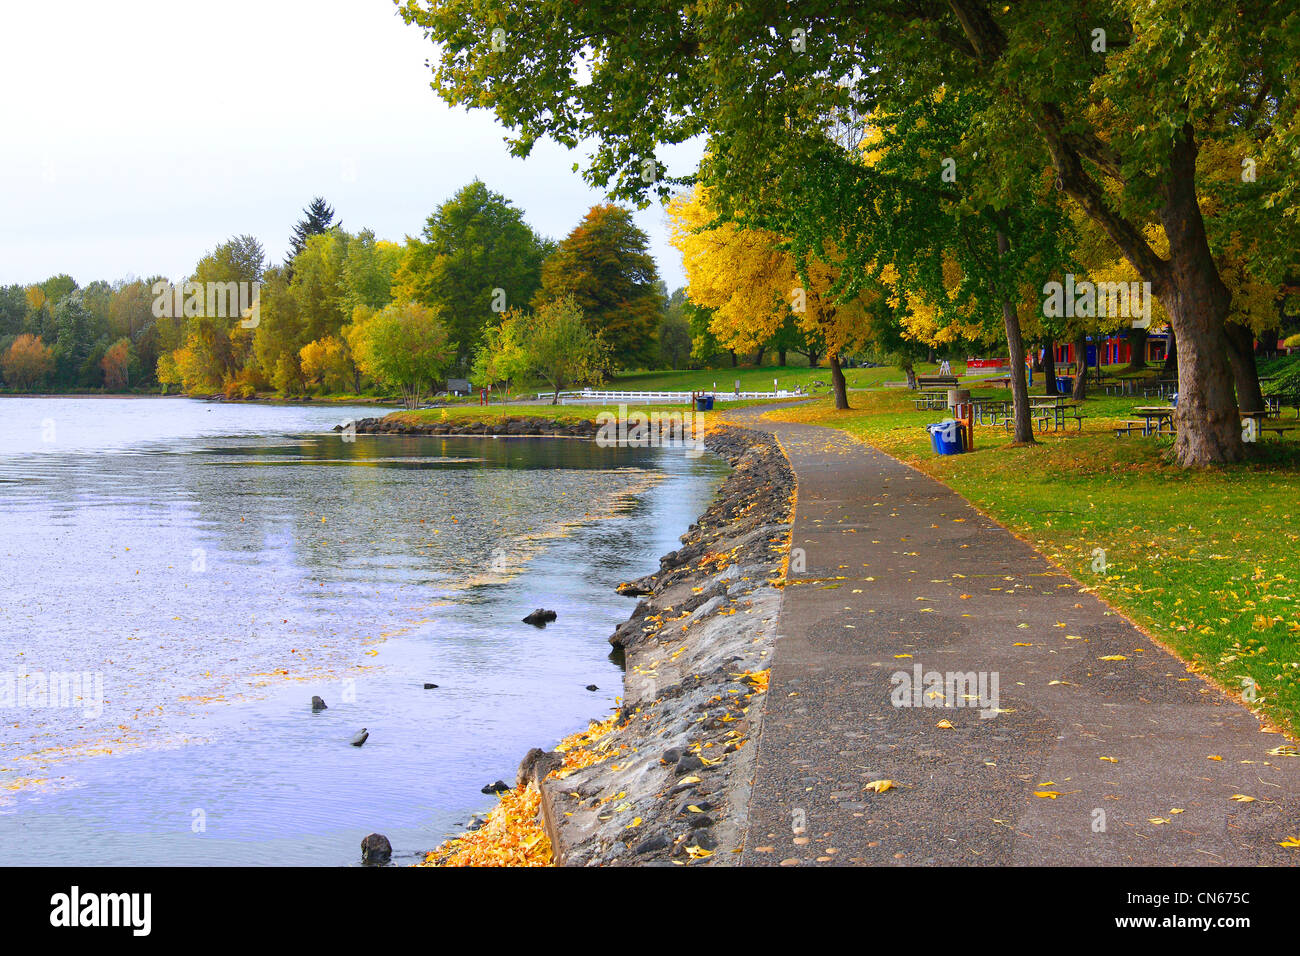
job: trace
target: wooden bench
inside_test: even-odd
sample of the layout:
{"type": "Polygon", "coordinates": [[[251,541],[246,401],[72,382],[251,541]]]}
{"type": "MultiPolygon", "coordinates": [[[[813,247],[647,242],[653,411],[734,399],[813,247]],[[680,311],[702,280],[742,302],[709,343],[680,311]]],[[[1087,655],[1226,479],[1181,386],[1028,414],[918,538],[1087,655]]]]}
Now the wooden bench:
{"type": "Polygon", "coordinates": [[[959,379],[955,376],[934,375],[936,376],[917,376],[917,385],[918,389],[932,388],[937,387],[956,387],[959,379]]]}
{"type": "Polygon", "coordinates": [[[1115,433],[1117,438],[1132,434],[1135,428],[1139,429],[1144,437],[1150,434],[1146,421],[1138,421],[1126,420],[1121,423],[1121,427],[1115,427],[1115,433]]]}

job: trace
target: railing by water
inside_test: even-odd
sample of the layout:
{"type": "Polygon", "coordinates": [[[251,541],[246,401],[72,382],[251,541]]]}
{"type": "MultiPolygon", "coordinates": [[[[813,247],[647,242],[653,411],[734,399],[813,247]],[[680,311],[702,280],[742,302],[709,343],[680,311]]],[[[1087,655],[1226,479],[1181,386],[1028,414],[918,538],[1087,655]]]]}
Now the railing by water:
{"type": "MultiPolygon", "coordinates": [[[[585,389],[581,390],[560,391],[559,396],[561,404],[689,404],[696,396],[711,396],[717,401],[727,401],[788,398],[803,395],[801,391],[784,390],[763,392],[759,391],[636,391],[632,390],[614,391],[585,389]]],[[[554,397],[554,392],[541,392],[536,394],[538,400],[554,397]]]]}

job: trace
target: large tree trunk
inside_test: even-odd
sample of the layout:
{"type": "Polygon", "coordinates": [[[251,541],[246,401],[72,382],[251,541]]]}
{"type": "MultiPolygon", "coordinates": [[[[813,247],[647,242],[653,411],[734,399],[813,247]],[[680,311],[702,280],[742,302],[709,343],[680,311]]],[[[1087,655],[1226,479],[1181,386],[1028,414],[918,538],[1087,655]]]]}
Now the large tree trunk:
{"type": "Polygon", "coordinates": [[[849,410],[846,381],[837,354],[833,353],[828,356],[828,360],[831,372],[836,410],[849,410]]]}
{"type": "MultiPolygon", "coordinates": [[[[1236,461],[1244,456],[1224,329],[1230,298],[1210,251],[1196,192],[1196,145],[1193,128],[1187,123],[1173,137],[1168,163],[1160,173],[1165,197],[1158,214],[1169,242],[1169,259],[1159,258],[1134,224],[1118,216],[1101,186],[1084,171],[1081,155],[1063,133],[1064,119],[1054,106],[1044,105],[1037,119],[1048,145],[1062,188],[1105,230],[1164,305],[1176,337],[1179,389],[1175,451],[1178,462],[1186,467],[1236,461]]],[[[962,11],[974,9],[962,4],[962,11]]]]}
{"type": "Polygon", "coordinates": [[[1279,333],[1277,329],[1272,329],[1260,333],[1259,338],[1260,350],[1265,357],[1276,356],[1278,349],[1279,333]]]}
{"type": "Polygon", "coordinates": [[[1239,415],[1235,398],[1233,378],[1226,355],[1227,345],[1221,312],[1210,302],[1178,289],[1172,296],[1170,315],[1178,317],[1177,353],[1178,389],[1176,454],[1180,463],[1190,467],[1241,460],[1244,456],[1239,415]]]}
{"type": "MultiPolygon", "coordinates": [[[[1010,373],[1013,395],[1014,421],[1014,439],[1015,443],[1030,444],[1035,443],[1032,420],[1030,416],[1024,347],[1019,319],[1014,303],[1004,298],[1002,305],[1011,366],[1010,373]]],[[[1000,229],[997,234],[998,254],[1003,257],[1009,250],[1009,241],[1000,229]]]]}
{"type": "Polygon", "coordinates": [[[1242,410],[1264,410],[1264,403],[1254,351],[1254,334],[1250,329],[1234,322],[1230,322],[1224,327],[1229,346],[1229,358],[1233,373],[1238,406],[1242,410]]]}
{"type": "Polygon", "coordinates": [[[1076,354],[1077,358],[1076,365],[1077,372],[1071,397],[1076,401],[1085,401],[1087,392],[1087,338],[1086,333],[1080,333],[1075,343],[1076,354]]]}
{"type": "Polygon", "coordinates": [[[1161,378],[1174,379],[1178,378],[1178,372],[1176,336],[1171,325],[1168,330],[1169,339],[1160,375],[1161,378]]]}
{"type": "Polygon", "coordinates": [[[1144,328],[1131,327],[1128,331],[1128,341],[1130,348],[1130,358],[1125,371],[1138,371],[1146,368],[1146,348],[1148,336],[1148,331],[1144,328]]]}
{"type": "Polygon", "coordinates": [[[1198,466],[1242,460],[1245,454],[1237,405],[1234,394],[1225,325],[1231,297],[1218,272],[1210,250],[1195,188],[1196,147],[1191,127],[1186,125],[1174,142],[1166,186],[1166,200],[1159,213],[1170,244],[1169,277],[1164,305],[1177,336],[1179,382],[1175,452],[1180,465],[1198,466]]]}
{"type": "Polygon", "coordinates": [[[1056,381],[1056,371],[1054,351],[1056,343],[1049,338],[1044,345],[1041,363],[1042,373],[1045,380],[1045,394],[1054,396],[1059,394],[1056,381]]]}
{"type": "Polygon", "coordinates": [[[910,358],[905,358],[901,367],[906,374],[907,384],[907,388],[914,390],[918,387],[917,382],[917,378],[913,363],[910,358]]]}

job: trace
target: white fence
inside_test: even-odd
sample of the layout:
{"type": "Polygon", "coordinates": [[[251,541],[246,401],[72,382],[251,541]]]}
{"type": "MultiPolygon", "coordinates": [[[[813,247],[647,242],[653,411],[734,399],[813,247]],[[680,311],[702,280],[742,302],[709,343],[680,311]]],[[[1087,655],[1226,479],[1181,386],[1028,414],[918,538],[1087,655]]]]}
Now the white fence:
{"type": "MultiPolygon", "coordinates": [[[[757,391],[727,392],[700,391],[695,393],[682,391],[601,391],[586,389],[579,391],[560,391],[560,404],[690,404],[694,395],[712,396],[717,402],[758,399],[774,399],[795,397],[803,393],[786,390],[762,392],[757,391]]],[[[553,397],[553,392],[536,393],[539,400],[553,397]]]]}

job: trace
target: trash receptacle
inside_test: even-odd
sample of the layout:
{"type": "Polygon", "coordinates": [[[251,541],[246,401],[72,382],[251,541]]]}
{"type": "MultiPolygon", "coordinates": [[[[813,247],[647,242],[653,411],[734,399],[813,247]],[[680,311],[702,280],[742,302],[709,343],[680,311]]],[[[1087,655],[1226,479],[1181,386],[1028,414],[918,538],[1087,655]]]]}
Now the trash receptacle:
{"type": "Polygon", "coordinates": [[[1058,394],[1068,394],[1072,392],[1072,379],[1068,377],[1056,377],[1056,385],[1058,394]]]}
{"type": "Polygon", "coordinates": [[[961,453],[964,449],[964,445],[961,426],[960,422],[951,419],[943,422],[926,425],[932,440],[932,445],[936,453],[942,455],[949,455],[961,453]]]}
{"type": "Polygon", "coordinates": [[[714,397],[711,395],[701,395],[696,397],[696,411],[709,411],[713,410],[714,404],[714,397]]]}

